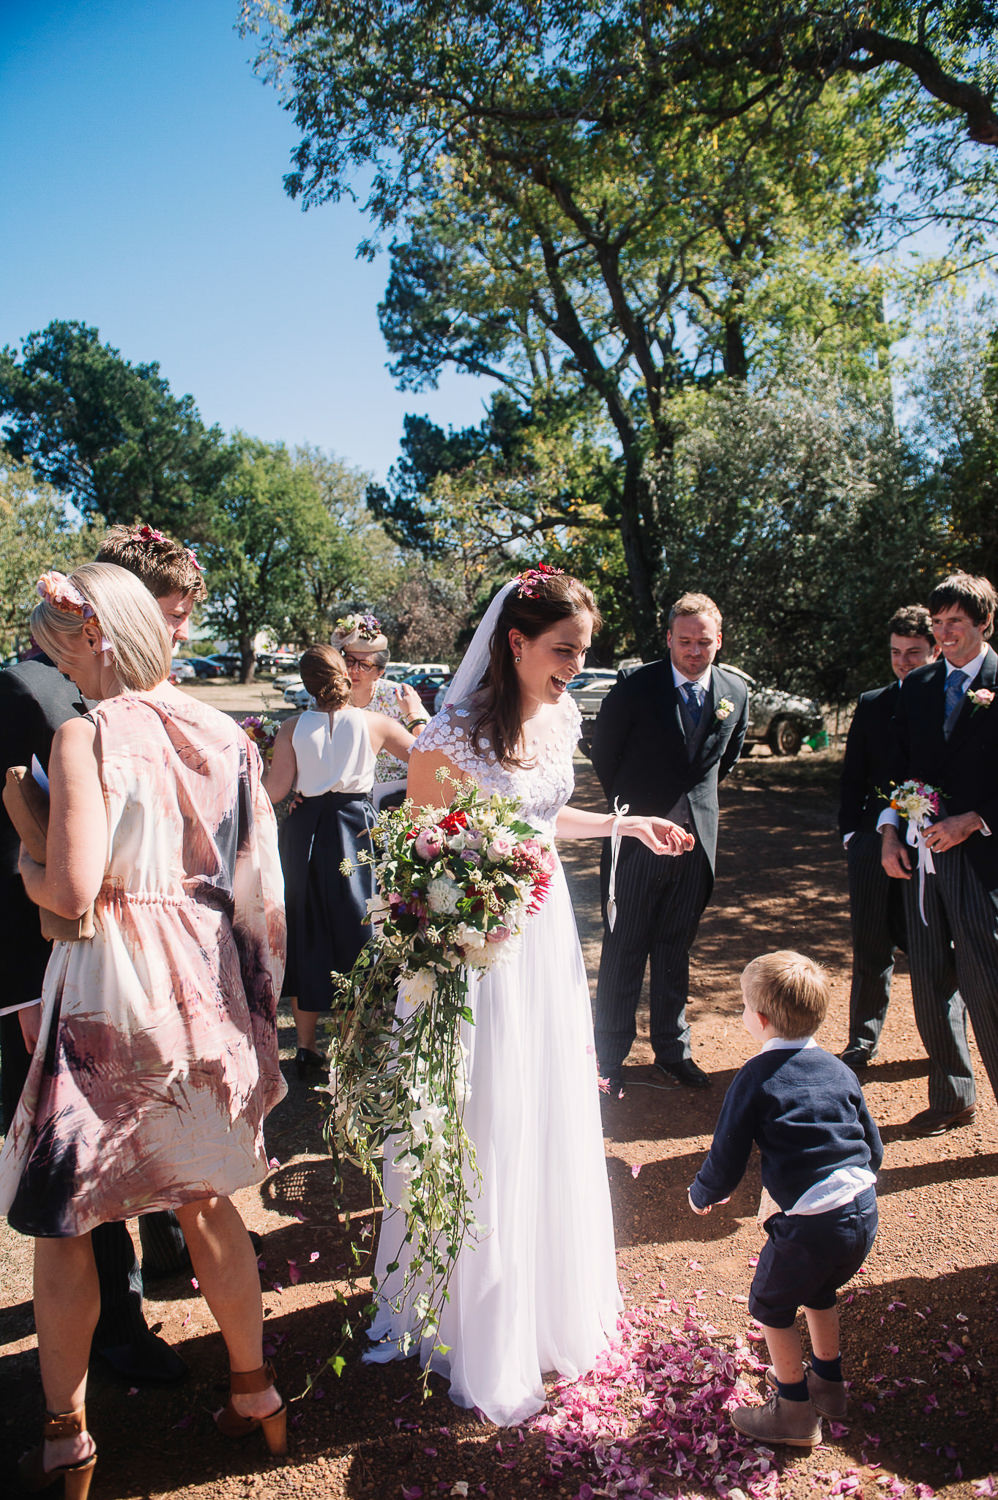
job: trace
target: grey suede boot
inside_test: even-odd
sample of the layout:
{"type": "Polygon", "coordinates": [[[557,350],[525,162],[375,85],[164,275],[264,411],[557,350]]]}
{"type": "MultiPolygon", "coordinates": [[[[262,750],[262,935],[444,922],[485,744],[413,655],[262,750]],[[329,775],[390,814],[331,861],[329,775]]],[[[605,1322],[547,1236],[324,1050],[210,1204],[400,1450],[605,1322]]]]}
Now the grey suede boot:
{"type": "Polygon", "coordinates": [[[821,1424],[815,1406],[810,1399],[804,1402],[791,1401],[774,1394],[760,1407],[741,1406],[730,1411],[731,1421],[737,1430],[754,1441],[766,1444],[783,1444],[799,1447],[812,1447],[821,1440],[821,1424]]]}
{"type": "MultiPolygon", "coordinates": [[[[804,1366],[810,1400],[819,1414],[832,1420],[842,1421],[847,1417],[848,1398],[844,1382],[829,1381],[815,1373],[809,1364],[804,1366]]],[[[777,1384],[774,1369],[770,1365],[765,1372],[765,1380],[770,1388],[775,1389],[777,1384]]]]}

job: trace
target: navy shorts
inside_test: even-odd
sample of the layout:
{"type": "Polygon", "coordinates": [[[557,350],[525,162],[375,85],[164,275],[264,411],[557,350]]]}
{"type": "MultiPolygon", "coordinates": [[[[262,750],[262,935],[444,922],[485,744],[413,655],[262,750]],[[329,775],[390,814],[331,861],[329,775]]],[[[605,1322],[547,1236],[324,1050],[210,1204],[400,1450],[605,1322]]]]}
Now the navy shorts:
{"type": "Polygon", "coordinates": [[[785,1328],[793,1326],[799,1307],[825,1310],[835,1306],[837,1289],[849,1281],[863,1263],[874,1242],[878,1225],[876,1192],[873,1186],[862,1191],[851,1203],[824,1213],[809,1215],[773,1214],[766,1222],[767,1242],[759,1257],[749,1296],[749,1312],[766,1327],[785,1328]]]}

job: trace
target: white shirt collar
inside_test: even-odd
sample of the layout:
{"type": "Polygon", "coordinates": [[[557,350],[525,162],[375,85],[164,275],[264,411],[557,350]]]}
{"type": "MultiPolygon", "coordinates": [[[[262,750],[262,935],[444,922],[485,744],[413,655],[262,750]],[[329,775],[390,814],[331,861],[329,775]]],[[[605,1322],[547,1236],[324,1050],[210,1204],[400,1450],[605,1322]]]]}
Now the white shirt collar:
{"type": "Polygon", "coordinates": [[[778,1036],[770,1038],[760,1047],[760,1053],[780,1049],[801,1049],[817,1047],[817,1043],[813,1035],[803,1039],[788,1039],[778,1036]]]}
{"type": "Polygon", "coordinates": [[[967,687],[976,680],[987,654],[988,648],[987,643],[982,643],[979,654],[969,662],[959,669],[946,661],[946,673],[947,681],[952,671],[961,670],[967,677],[967,687]]]}
{"type": "Polygon", "coordinates": [[[678,688],[691,681],[697,683],[703,690],[705,694],[709,694],[712,669],[710,665],[700,677],[691,679],[680,673],[670,659],[674,685],[678,688]]]}

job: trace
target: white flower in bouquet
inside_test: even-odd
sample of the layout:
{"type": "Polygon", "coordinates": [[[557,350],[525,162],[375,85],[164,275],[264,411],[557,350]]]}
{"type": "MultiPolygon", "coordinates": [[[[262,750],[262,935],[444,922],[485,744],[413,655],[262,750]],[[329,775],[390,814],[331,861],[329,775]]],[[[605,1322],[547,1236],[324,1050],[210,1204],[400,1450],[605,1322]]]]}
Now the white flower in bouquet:
{"type": "Polygon", "coordinates": [[[426,895],[427,903],[431,911],[440,914],[452,915],[457,912],[460,899],[464,892],[447,876],[440,876],[433,879],[428,886],[426,895]]]}
{"type": "Polygon", "coordinates": [[[380,892],[376,892],[372,897],[367,898],[366,904],[368,917],[372,925],[378,925],[384,922],[391,914],[391,906],[383,897],[380,892]]]}
{"type": "Polygon", "coordinates": [[[484,949],[486,945],[486,936],[482,930],[472,925],[465,923],[461,923],[453,930],[452,940],[464,953],[466,961],[469,955],[484,949]]]}
{"type": "Polygon", "coordinates": [[[401,988],[401,993],[407,1003],[415,1007],[424,1005],[431,1001],[435,992],[437,981],[436,973],[430,969],[419,969],[404,978],[401,988]]]}

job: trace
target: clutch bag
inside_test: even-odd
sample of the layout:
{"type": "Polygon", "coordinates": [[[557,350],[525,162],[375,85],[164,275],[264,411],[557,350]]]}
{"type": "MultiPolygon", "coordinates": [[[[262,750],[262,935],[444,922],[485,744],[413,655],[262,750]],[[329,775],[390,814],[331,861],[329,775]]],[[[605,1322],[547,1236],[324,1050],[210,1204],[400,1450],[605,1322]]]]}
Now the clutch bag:
{"type": "MultiPolygon", "coordinates": [[[[45,864],[49,807],[47,796],[26,767],[17,766],[8,768],[2,794],[3,803],[11,822],[30,856],[36,863],[45,864]]],[[[75,919],[63,917],[40,906],[39,911],[42,937],[54,941],[77,941],[91,939],[94,935],[93,905],[80,917],[75,919]]]]}

